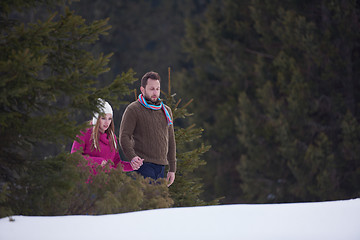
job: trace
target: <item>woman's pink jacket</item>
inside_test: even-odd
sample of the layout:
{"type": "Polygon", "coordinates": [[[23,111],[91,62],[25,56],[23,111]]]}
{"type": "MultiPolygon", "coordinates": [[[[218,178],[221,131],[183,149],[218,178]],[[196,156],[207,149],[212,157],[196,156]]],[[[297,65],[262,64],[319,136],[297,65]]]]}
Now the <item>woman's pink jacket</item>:
{"type": "MultiPolygon", "coordinates": [[[[88,165],[92,167],[93,174],[96,175],[96,165],[99,164],[99,165],[105,160],[111,160],[110,165],[111,168],[117,168],[120,162],[122,167],[123,171],[127,172],[129,171],[133,171],[133,169],[130,164],[130,163],[126,161],[122,161],[118,152],[116,149],[111,149],[110,143],[106,133],[99,133],[99,150],[95,149],[92,149],[91,135],[93,130],[92,126],[84,132],[82,131],[80,135],[76,136],[80,139],[80,142],[74,141],[72,146],[71,153],[73,153],[82,149],[82,154],[84,158],[88,160],[88,165]]],[[[115,141],[117,141],[115,135],[115,141]]]]}

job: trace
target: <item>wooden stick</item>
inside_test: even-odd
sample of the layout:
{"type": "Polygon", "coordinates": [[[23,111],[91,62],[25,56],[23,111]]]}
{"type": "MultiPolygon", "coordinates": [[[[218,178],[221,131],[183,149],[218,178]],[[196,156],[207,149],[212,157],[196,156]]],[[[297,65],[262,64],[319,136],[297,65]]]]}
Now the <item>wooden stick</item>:
{"type": "Polygon", "coordinates": [[[171,91],[170,78],[170,67],[168,67],[168,94],[171,95],[171,91]]]}

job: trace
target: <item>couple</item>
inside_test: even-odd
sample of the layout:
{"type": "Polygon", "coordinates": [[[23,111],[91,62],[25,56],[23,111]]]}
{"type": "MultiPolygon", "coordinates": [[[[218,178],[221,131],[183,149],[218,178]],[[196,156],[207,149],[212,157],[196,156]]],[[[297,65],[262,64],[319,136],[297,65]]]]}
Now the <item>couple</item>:
{"type": "Polygon", "coordinates": [[[93,118],[91,127],[77,137],[82,141],[74,141],[71,151],[72,154],[82,148],[82,153],[92,167],[92,173],[96,174],[95,168],[97,164],[104,166],[108,160],[112,161],[111,166],[116,168],[120,162],[123,171],[135,171],[145,177],[149,177],[155,180],[159,178],[164,178],[165,165],[169,165],[169,171],[167,174],[167,183],[169,187],[175,181],[176,161],[176,149],[174,132],[171,109],[160,101],[160,77],[158,73],[154,72],[148,72],[142,77],[140,90],[141,90],[138,100],[128,105],[123,115],[120,127],[119,139],[120,145],[126,157],[131,161],[129,162],[121,160],[117,149],[116,137],[114,133],[113,112],[112,108],[108,102],[103,101],[100,114],[96,113],[93,118]]]}

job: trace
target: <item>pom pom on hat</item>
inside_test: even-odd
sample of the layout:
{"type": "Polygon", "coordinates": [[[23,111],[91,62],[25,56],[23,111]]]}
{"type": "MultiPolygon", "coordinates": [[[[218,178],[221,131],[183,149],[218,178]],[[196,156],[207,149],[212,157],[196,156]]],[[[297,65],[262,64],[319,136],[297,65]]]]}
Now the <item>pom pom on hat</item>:
{"type": "MultiPolygon", "coordinates": [[[[113,111],[111,105],[107,102],[101,99],[99,99],[100,104],[99,109],[100,109],[100,113],[107,114],[112,114],[113,116],[113,111]]],[[[92,124],[95,125],[96,125],[98,119],[99,113],[94,113],[94,116],[92,120],[92,124]]]]}

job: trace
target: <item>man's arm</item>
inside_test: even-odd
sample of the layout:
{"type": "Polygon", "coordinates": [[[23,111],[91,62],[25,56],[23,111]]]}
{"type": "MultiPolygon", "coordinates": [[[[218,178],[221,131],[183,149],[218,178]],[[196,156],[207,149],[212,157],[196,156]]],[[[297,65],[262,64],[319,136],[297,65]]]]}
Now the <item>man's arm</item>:
{"type": "Polygon", "coordinates": [[[136,115],[132,110],[127,107],[123,115],[122,120],[120,125],[119,138],[119,143],[127,159],[130,161],[135,157],[137,156],[134,150],[134,145],[132,141],[133,133],[136,126],[136,115]]]}
{"type": "MultiPolygon", "coordinates": [[[[169,164],[169,172],[176,172],[176,144],[175,140],[174,127],[172,123],[168,128],[168,152],[167,157],[169,164]]],[[[172,112],[170,108],[168,106],[168,111],[172,119],[173,119],[172,112]]]]}
{"type": "MultiPolygon", "coordinates": [[[[168,149],[168,153],[167,157],[169,164],[169,171],[167,175],[168,188],[175,180],[176,164],[176,146],[174,130],[173,124],[169,126],[168,139],[169,143],[168,144],[169,148],[168,149]]],[[[172,113],[170,108],[168,108],[169,113],[172,119],[172,113]]]]}
{"type": "Polygon", "coordinates": [[[169,172],[176,172],[176,147],[174,131],[173,125],[171,125],[170,127],[169,125],[168,142],[168,152],[167,157],[169,164],[169,172]]]}

